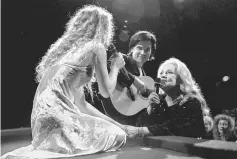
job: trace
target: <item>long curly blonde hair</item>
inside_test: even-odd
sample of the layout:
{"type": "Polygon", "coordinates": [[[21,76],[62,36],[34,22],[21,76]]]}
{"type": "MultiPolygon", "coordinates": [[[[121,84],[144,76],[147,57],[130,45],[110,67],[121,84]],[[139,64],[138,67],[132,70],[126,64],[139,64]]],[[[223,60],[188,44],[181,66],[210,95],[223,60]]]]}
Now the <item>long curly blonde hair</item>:
{"type": "Polygon", "coordinates": [[[63,35],[53,44],[50,47],[46,53],[38,64],[36,68],[36,78],[37,82],[41,81],[45,73],[50,67],[54,65],[58,62],[67,54],[72,51],[84,46],[88,42],[97,41],[105,45],[109,45],[112,40],[114,33],[114,29],[113,18],[112,14],[105,9],[97,6],[91,5],[86,5],[77,11],[72,17],[66,25],[66,29],[63,35]]]}
{"type": "Polygon", "coordinates": [[[210,116],[210,110],[207,105],[206,101],[203,96],[200,88],[198,84],[197,84],[186,64],[182,62],[178,59],[174,57],[172,57],[160,64],[160,66],[157,73],[157,77],[160,77],[160,74],[165,64],[173,64],[176,68],[175,73],[176,71],[176,74],[180,79],[181,80],[180,89],[183,93],[196,98],[201,102],[202,110],[204,116],[210,116]]]}

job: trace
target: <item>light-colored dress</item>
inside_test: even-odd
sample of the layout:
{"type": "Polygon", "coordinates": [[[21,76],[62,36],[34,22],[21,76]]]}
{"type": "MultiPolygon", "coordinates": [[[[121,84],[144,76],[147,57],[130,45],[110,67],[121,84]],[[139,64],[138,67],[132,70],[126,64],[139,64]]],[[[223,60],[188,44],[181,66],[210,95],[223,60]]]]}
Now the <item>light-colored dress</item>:
{"type": "Polygon", "coordinates": [[[2,156],[2,158],[8,157],[11,158],[19,157],[28,158],[50,158],[67,157],[81,155],[91,154],[99,152],[114,151],[120,149],[126,142],[126,134],[121,128],[103,119],[85,114],[80,111],[80,107],[76,105],[72,90],[70,89],[70,85],[74,80],[78,81],[78,90],[84,97],[83,88],[84,85],[90,82],[95,68],[94,62],[95,64],[96,55],[91,54],[91,56],[86,56],[87,60],[82,60],[81,65],[76,65],[64,63],[59,65],[53,66],[47,73],[39,85],[36,92],[33,107],[31,118],[31,122],[32,136],[33,140],[31,145],[15,150],[2,156]],[[87,65],[82,61],[90,61],[87,65]]]}

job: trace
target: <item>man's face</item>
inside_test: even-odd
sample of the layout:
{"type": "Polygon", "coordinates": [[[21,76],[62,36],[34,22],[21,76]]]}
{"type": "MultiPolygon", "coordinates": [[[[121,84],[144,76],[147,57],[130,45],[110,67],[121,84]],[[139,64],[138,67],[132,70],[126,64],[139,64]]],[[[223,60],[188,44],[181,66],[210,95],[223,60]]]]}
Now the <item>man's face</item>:
{"type": "Polygon", "coordinates": [[[142,65],[150,58],[151,54],[151,41],[141,41],[131,49],[133,59],[137,62],[142,64],[142,65]]]}

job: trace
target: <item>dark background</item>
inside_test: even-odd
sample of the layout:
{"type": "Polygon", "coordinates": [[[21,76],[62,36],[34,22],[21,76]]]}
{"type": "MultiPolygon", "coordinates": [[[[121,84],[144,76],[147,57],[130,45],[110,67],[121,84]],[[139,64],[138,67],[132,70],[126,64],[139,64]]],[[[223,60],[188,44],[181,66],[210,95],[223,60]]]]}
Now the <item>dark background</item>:
{"type": "MultiPolygon", "coordinates": [[[[2,15],[1,30],[2,35],[1,46],[2,57],[1,62],[2,66],[1,93],[1,128],[4,129],[30,126],[30,117],[32,106],[32,102],[37,85],[35,81],[35,67],[48,48],[53,43],[63,34],[66,23],[76,10],[85,4],[96,4],[107,8],[114,15],[116,28],[115,43],[118,50],[126,53],[128,49],[128,38],[139,30],[149,30],[156,34],[158,47],[156,55],[156,60],[145,65],[145,69],[148,75],[154,78],[160,62],[172,56],[177,57],[187,64],[196,80],[199,84],[208,103],[213,115],[219,113],[224,109],[229,109],[237,107],[236,102],[237,75],[236,66],[237,40],[237,5],[236,0],[128,0],[93,0],[3,0],[1,6],[2,15]],[[231,77],[226,83],[221,80],[225,76],[231,77]]],[[[100,105],[96,104],[97,108],[100,109],[100,105]]]]}

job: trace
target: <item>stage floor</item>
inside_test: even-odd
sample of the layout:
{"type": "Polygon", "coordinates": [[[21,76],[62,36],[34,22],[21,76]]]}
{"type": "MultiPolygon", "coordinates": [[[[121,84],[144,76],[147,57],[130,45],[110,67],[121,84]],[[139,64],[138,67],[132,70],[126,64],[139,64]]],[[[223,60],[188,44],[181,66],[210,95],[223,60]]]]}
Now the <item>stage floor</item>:
{"type": "MultiPolygon", "coordinates": [[[[101,159],[154,159],[201,159],[200,157],[190,156],[190,155],[174,151],[164,149],[156,148],[145,146],[143,146],[141,140],[131,140],[129,139],[124,147],[119,151],[113,152],[100,153],[84,156],[72,157],[69,159],[96,159],[94,158],[101,159]]],[[[7,136],[2,136],[1,149],[1,156],[7,152],[11,151],[20,147],[29,145],[31,141],[31,136],[28,129],[27,133],[16,131],[9,132],[7,136]]]]}

